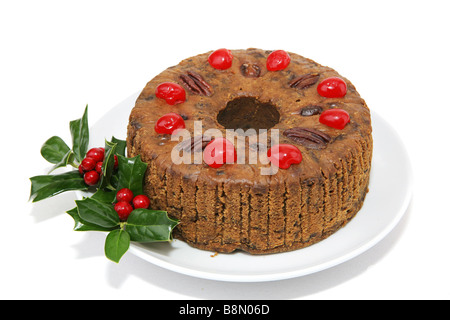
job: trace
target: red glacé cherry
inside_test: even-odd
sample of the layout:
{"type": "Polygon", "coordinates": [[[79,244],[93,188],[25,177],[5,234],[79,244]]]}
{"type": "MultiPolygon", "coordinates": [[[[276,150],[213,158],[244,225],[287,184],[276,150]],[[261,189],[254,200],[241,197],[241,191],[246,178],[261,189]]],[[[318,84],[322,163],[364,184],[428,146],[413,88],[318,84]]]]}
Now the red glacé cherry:
{"type": "Polygon", "coordinates": [[[116,195],[116,198],[118,202],[124,201],[130,203],[133,199],[134,196],[132,191],[128,188],[123,188],[119,190],[116,195]]]}
{"type": "Polygon", "coordinates": [[[323,124],[333,128],[342,130],[350,120],[350,116],[347,111],[346,111],[342,109],[330,109],[323,111],[319,118],[319,122],[323,124]]]}
{"type": "Polygon", "coordinates": [[[135,209],[145,209],[149,208],[150,204],[150,200],[147,196],[143,195],[139,195],[133,198],[132,203],[135,209]]]}
{"type": "Polygon", "coordinates": [[[123,201],[119,201],[121,202],[117,202],[114,207],[115,211],[117,212],[120,219],[121,220],[123,221],[127,220],[133,209],[132,205],[130,203],[123,201]]]}
{"type": "Polygon", "coordinates": [[[183,119],[179,114],[173,113],[169,113],[159,118],[155,126],[155,131],[160,134],[172,134],[175,130],[180,129],[184,129],[185,127],[185,123],[183,119]]]}
{"type": "Polygon", "coordinates": [[[85,173],[84,176],[84,180],[87,185],[91,186],[96,185],[99,180],[100,177],[98,173],[94,170],[95,171],[90,171],[85,173]]]}
{"type": "Polygon", "coordinates": [[[268,150],[268,157],[272,164],[282,169],[287,169],[293,164],[299,164],[302,160],[302,155],[299,149],[295,146],[288,144],[280,144],[272,147],[268,150]]]}
{"type": "Polygon", "coordinates": [[[277,71],[285,69],[290,64],[290,60],[291,60],[289,55],[286,51],[282,50],[276,50],[269,54],[268,58],[267,59],[266,66],[269,71],[277,71]]]}
{"type": "Polygon", "coordinates": [[[96,161],[94,162],[99,162],[104,160],[105,149],[103,148],[93,148],[89,150],[86,155],[86,158],[90,158],[92,159],[96,161]]]}
{"type": "Polygon", "coordinates": [[[172,105],[183,103],[186,99],[186,94],[184,88],[179,85],[175,83],[167,82],[163,83],[161,83],[156,89],[155,95],[157,97],[165,100],[167,104],[172,105]]]}
{"type": "Polygon", "coordinates": [[[232,62],[233,56],[230,50],[222,48],[217,50],[213,52],[209,55],[208,60],[209,64],[214,68],[220,70],[224,70],[229,68],[232,66],[232,62]]]}
{"type": "Polygon", "coordinates": [[[331,77],[326,79],[325,79],[320,82],[317,88],[317,92],[322,96],[328,98],[340,98],[345,96],[347,91],[347,86],[344,80],[338,77],[331,77]]]}
{"type": "Polygon", "coordinates": [[[237,158],[236,150],[233,144],[228,140],[224,138],[217,138],[208,143],[208,144],[205,148],[203,154],[203,158],[206,164],[213,168],[217,168],[221,167],[224,163],[232,163],[236,162],[237,158]]]}

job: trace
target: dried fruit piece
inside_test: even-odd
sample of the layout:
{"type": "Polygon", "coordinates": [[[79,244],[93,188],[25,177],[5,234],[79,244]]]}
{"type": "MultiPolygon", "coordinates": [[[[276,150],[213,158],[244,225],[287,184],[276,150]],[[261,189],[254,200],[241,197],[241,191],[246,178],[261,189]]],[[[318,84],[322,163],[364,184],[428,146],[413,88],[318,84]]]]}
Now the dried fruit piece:
{"type": "Polygon", "coordinates": [[[325,148],[327,144],[331,141],[331,137],[325,133],[315,129],[307,128],[296,127],[284,131],[282,134],[289,138],[308,148],[315,149],[321,149],[325,148]]]}
{"type": "Polygon", "coordinates": [[[301,89],[299,90],[304,89],[316,84],[320,76],[318,73],[310,73],[303,75],[293,79],[293,80],[289,82],[289,86],[292,88],[301,89]]]}
{"type": "Polygon", "coordinates": [[[251,78],[256,78],[260,76],[261,70],[261,69],[257,64],[243,63],[240,68],[240,70],[243,76],[251,78]]]}
{"type": "Polygon", "coordinates": [[[299,111],[299,114],[303,116],[311,116],[316,115],[322,113],[323,109],[321,106],[315,105],[310,105],[303,108],[299,111]]]}
{"type": "Polygon", "coordinates": [[[211,86],[204,80],[202,76],[194,72],[188,70],[187,74],[184,74],[180,75],[180,79],[185,86],[189,89],[189,91],[195,94],[206,96],[211,96],[213,92],[211,86]]]}

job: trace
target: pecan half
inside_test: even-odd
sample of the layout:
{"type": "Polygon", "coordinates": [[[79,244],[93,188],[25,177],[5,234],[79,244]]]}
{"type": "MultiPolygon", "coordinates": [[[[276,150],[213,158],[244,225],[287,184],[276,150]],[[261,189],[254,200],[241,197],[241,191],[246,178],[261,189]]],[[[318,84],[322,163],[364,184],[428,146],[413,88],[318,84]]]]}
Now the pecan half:
{"type": "Polygon", "coordinates": [[[199,152],[203,151],[207,144],[211,141],[211,137],[203,135],[202,136],[198,137],[200,136],[193,137],[189,140],[182,141],[178,146],[180,151],[181,150],[182,150],[186,152],[199,152]]]}
{"type": "Polygon", "coordinates": [[[240,70],[243,76],[252,78],[256,78],[260,76],[261,70],[261,68],[256,64],[244,63],[240,66],[240,70]]]}
{"type": "Polygon", "coordinates": [[[331,141],[331,137],[325,133],[318,130],[307,128],[296,127],[294,128],[288,129],[283,132],[285,136],[308,148],[315,149],[321,149],[325,148],[327,144],[331,141]]]}
{"type": "Polygon", "coordinates": [[[289,82],[289,86],[292,88],[303,89],[307,88],[315,84],[318,80],[320,76],[318,73],[309,73],[304,75],[303,75],[293,79],[293,80],[289,82]]]}
{"type": "Polygon", "coordinates": [[[211,86],[204,80],[202,76],[194,72],[188,70],[187,74],[183,74],[179,76],[181,81],[192,93],[205,96],[210,96],[213,94],[211,86]]]}

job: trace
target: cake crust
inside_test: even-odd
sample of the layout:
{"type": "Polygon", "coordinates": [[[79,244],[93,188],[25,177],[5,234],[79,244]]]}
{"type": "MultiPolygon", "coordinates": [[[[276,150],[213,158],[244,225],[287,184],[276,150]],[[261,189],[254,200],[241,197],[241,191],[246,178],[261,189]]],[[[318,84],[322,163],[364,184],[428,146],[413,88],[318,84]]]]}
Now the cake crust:
{"type": "Polygon", "coordinates": [[[167,211],[170,217],[179,219],[180,223],[174,231],[174,237],[182,240],[197,248],[219,252],[242,250],[255,254],[283,252],[303,248],[326,238],[348,223],[361,208],[368,189],[372,155],[372,143],[370,111],[350,81],[331,69],[294,53],[289,53],[291,60],[289,67],[284,70],[273,72],[266,70],[266,60],[271,51],[250,48],[246,50],[232,50],[233,60],[231,68],[217,71],[208,64],[209,52],[183,60],[180,64],[167,69],[148,82],[138,98],[129,118],[127,142],[128,157],[141,155],[141,159],[148,164],[144,188],[152,203],[152,208],[167,211]],[[279,116],[278,122],[272,128],[280,131],[279,143],[295,144],[300,150],[303,158],[301,163],[271,175],[261,175],[261,168],[269,166],[259,161],[255,164],[227,164],[216,170],[204,164],[174,164],[171,158],[171,151],[179,142],[171,141],[170,136],[158,134],[153,130],[157,120],[166,113],[175,112],[185,118],[186,128],[193,133],[194,121],[201,120],[204,128],[217,128],[226,136],[225,128],[218,120],[219,113],[224,110],[228,102],[241,97],[255,98],[262,103],[269,103],[276,106],[279,116]],[[303,144],[281,132],[298,127],[317,130],[329,136],[330,140],[324,147],[317,148],[303,144]],[[155,97],[156,86],[164,82],[174,82],[186,87],[186,102],[172,106],[155,97]],[[348,94],[341,98],[325,98],[316,93],[318,81],[329,77],[339,77],[345,80],[348,94]],[[320,112],[333,108],[340,108],[348,111],[351,121],[341,130],[328,127],[318,121],[320,112]],[[197,74],[210,86],[209,94],[196,93],[179,77],[190,72],[197,74]],[[306,79],[296,80],[308,74],[306,79]]]}

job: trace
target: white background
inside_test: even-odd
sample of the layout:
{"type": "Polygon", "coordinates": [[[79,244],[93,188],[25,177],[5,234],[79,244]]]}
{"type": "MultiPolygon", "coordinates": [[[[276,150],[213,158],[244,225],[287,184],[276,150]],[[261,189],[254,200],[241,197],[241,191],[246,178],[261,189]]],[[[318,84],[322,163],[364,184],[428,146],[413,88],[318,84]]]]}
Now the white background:
{"type": "Polygon", "coordinates": [[[65,1],[42,1],[0,1],[0,86],[2,155],[1,160],[0,298],[5,299],[423,299],[450,299],[450,219],[449,156],[450,92],[449,1],[262,1],[65,1]],[[222,47],[233,49],[252,47],[293,51],[334,68],[353,82],[370,107],[396,128],[408,149],[414,171],[414,193],[412,202],[398,226],[377,245],[354,259],[327,270],[291,280],[257,283],[229,283],[193,278],[157,267],[131,254],[127,254],[118,265],[103,257],[103,234],[72,232],[73,221],[64,211],[71,208],[75,197],[69,193],[34,204],[28,203],[31,176],[44,174],[49,165],[40,155],[41,144],[51,136],[58,135],[70,142],[69,121],[80,117],[86,104],[90,104],[89,121],[93,124],[118,103],[139,90],[155,75],[184,58],[222,47]]]}

